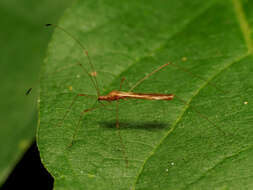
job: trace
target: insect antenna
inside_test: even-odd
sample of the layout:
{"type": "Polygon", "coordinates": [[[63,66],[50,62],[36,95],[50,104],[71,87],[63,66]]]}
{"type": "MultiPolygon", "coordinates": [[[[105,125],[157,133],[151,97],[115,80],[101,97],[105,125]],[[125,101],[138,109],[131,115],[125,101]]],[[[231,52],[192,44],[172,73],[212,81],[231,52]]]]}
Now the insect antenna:
{"type": "MultiPolygon", "coordinates": [[[[48,27],[52,26],[62,31],[66,34],[78,44],[85,54],[88,60],[89,66],[90,64],[90,67],[94,74],[96,72],[94,66],[91,61],[91,59],[88,53],[88,52],[82,43],[70,33],[66,30],[60,26],[59,26],[55,24],[47,24],[44,26],[48,27]]],[[[96,77],[91,77],[91,76],[87,71],[82,65],[82,64],[79,63],[79,65],[83,68],[90,78],[92,82],[94,87],[95,87],[97,93],[97,97],[101,96],[100,95],[100,93],[98,83],[96,77]]]]}

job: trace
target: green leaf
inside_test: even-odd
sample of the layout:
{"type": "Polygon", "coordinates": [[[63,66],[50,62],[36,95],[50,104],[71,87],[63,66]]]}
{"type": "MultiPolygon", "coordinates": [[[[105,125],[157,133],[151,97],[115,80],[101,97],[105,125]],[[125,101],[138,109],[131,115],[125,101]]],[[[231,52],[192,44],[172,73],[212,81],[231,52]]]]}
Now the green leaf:
{"type": "Polygon", "coordinates": [[[121,78],[127,77],[122,90],[126,91],[139,80],[160,66],[168,62],[172,62],[203,78],[203,80],[170,65],[153,75],[136,88],[134,92],[149,93],[173,93],[177,97],[172,101],[121,100],[119,106],[120,133],[125,150],[122,146],[116,125],[115,104],[87,112],[80,121],[80,129],[71,144],[82,111],[98,104],[95,99],[79,96],[70,110],[69,108],[76,94],[80,93],[97,95],[89,78],[76,63],[81,62],[89,72],[94,72],[89,67],[88,61],[79,45],[61,30],[56,30],[50,45],[41,78],[40,109],[40,126],[38,132],[38,143],[42,159],[46,167],[55,178],[55,189],[142,189],[251,189],[253,185],[251,178],[252,172],[252,138],[252,106],[253,80],[252,75],[253,67],[252,60],[253,48],[251,32],[253,17],[252,13],[253,3],[249,1],[203,1],[199,0],[141,1],[132,0],[125,2],[111,0],[107,1],[93,1],[79,1],[67,11],[59,24],[79,40],[87,49],[94,65],[101,94],[106,94],[112,90],[119,89],[121,78]],[[126,168],[124,150],[130,164],[126,168]],[[69,109],[68,117],[62,119],[69,109]],[[182,103],[178,97],[184,100],[187,104],[182,103]]]}
{"type": "Polygon", "coordinates": [[[1,117],[0,138],[0,187],[21,158],[34,139],[37,122],[36,100],[37,96],[39,69],[46,51],[46,47],[51,33],[44,30],[44,24],[45,20],[56,21],[67,3],[63,1],[57,4],[52,4],[52,2],[47,0],[42,3],[33,1],[22,1],[2,0],[0,3],[1,32],[0,30],[0,62],[1,100],[0,113],[1,117]],[[24,95],[31,86],[33,88],[29,96],[24,95]]]}

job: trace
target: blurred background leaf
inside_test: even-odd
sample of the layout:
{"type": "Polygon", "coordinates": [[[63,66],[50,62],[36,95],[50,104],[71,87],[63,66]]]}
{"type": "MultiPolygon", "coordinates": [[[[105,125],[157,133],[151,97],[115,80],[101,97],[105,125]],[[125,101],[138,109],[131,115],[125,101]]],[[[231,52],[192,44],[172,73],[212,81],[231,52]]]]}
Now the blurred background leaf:
{"type": "Polygon", "coordinates": [[[1,25],[0,38],[0,76],[1,96],[0,113],[1,117],[0,136],[0,186],[4,182],[24,153],[34,140],[37,123],[37,116],[36,99],[38,94],[39,76],[40,67],[45,54],[48,42],[51,35],[51,31],[46,31],[43,25],[49,22],[56,23],[63,10],[71,3],[66,0],[49,1],[51,0],[36,1],[28,0],[24,1],[12,0],[1,0],[0,5],[0,21],[1,25]],[[29,88],[33,88],[29,96],[24,95],[29,88]]]}
{"type": "MultiPolygon", "coordinates": [[[[87,0],[80,0],[72,8],[67,10],[60,24],[83,43],[89,51],[97,72],[97,77],[102,94],[106,94],[113,89],[118,89],[121,77],[125,77],[130,85],[160,66],[170,61],[207,79],[203,81],[171,66],[154,75],[135,89],[136,92],[173,93],[188,102],[191,106],[183,104],[176,99],[170,102],[152,101],[121,101],[120,106],[120,119],[121,133],[129,163],[127,169],[115,123],[115,111],[101,109],[88,113],[81,121],[81,127],[72,146],[68,147],[71,142],[82,110],[90,108],[96,100],[81,97],[76,101],[68,116],[60,126],[63,116],[77,93],[97,94],[86,74],[74,64],[80,62],[87,66],[87,59],[78,45],[68,36],[57,29],[49,46],[48,55],[42,70],[40,102],[40,124],[38,132],[38,144],[43,162],[55,179],[55,189],[116,189],[153,189],[252,189],[252,173],[253,169],[252,142],[253,137],[251,100],[253,92],[252,35],[251,31],[253,18],[253,1],[231,1],[173,0],[167,1],[159,0],[155,1],[151,0],[139,1],[131,0],[124,2],[112,0],[101,1],[87,0]],[[218,126],[215,127],[198,114],[196,110],[205,115],[218,126]],[[212,82],[227,93],[221,92],[207,83],[212,82]],[[225,135],[216,128],[221,127],[225,135]]],[[[125,83],[122,90],[129,90],[129,85],[125,83]]]]}

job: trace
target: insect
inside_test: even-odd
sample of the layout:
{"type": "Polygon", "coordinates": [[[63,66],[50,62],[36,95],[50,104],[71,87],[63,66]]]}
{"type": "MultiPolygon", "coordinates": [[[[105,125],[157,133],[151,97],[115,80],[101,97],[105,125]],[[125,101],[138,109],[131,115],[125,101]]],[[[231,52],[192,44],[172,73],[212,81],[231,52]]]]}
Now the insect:
{"type": "Polygon", "coordinates": [[[25,95],[28,96],[32,90],[32,88],[30,88],[26,91],[25,95]]]}
{"type": "MultiPolygon", "coordinates": [[[[106,95],[101,95],[96,77],[97,74],[92,63],[88,52],[81,42],[79,41],[71,34],[63,28],[57,25],[51,24],[46,24],[46,26],[53,26],[61,30],[73,39],[81,48],[88,59],[88,62],[92,70],[91,75],[81,63],[77,63],[76,65],[80,66],[84,72],[88,75],[95,89],[97,94],[96,99],[100,104],[99,106],[83,110],[82,112],[75,131],[73,135],[72,141],[70,144],[71,147],[73,143],[78,131],[80,124],[85,113],[92,111],[101,107],[105,107],[112,102],[116,101],[116,126],[119,135],[121,146],[122,151],[124,155],[127,168],[128,166],[128,159],[126,153],[126,149],[120,134],[119,115],[119,100],[134,99],[169,101],[175,98],[188,106],[187,102],[180,98],[174,94],[169,94],[147,93],[141,93],[133,92],[134,89],[151,76],[161,70],[170,65],[176,67],[181,70],[200,79],[205,80],[205,79],[197,75],[192,73],[186,69],[182,68],[175,64],[171,63],[167,63],[159,67],[138,81],[131,87],[129,91],[121,91],[122,85],[126,78],[122,78],[119,90],[114,90],[110,92],[106,95]]],[[[70,105],[68,110],[65,113],[61,121],[58,125],[61,126],[66,117],[74,104],[77,98],[81,96],[86,97],[92,96],[87,94],[77,94],[70,105]]],[[[222,130],[212,121],[207,117],[198,111],[198,110],[191,106],[195,112],[199,114],[199,116],[205,119],[212,125],[224,134],[223,130],[222,130]]],[[[209,84],[213,86],[217,89],[223,92],[223,90],[218,88],[215,84],[209,82],[209,84]]]]}

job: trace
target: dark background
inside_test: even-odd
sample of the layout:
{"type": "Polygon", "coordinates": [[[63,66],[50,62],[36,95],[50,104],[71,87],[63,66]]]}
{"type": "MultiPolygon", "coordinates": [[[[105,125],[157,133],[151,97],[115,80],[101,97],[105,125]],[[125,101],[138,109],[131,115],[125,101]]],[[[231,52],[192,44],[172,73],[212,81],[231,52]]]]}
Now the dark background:
{"type": "Polygon", "coordinates": [[[36,189],[51,190],[53,187],[53,179],[52,177],[47,171],[41,163],[39,153],[35,141],[32,146],[27,151],[24,156],[14,169],[10,176],[9,176],[7,180],[0,189],[1,190],[23,189],[36,189]]]}

